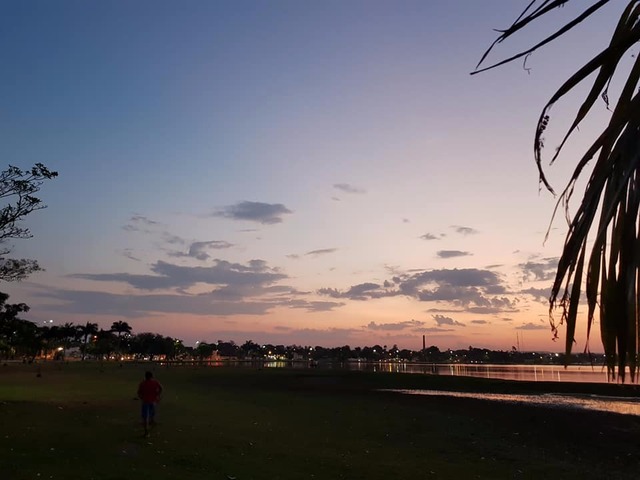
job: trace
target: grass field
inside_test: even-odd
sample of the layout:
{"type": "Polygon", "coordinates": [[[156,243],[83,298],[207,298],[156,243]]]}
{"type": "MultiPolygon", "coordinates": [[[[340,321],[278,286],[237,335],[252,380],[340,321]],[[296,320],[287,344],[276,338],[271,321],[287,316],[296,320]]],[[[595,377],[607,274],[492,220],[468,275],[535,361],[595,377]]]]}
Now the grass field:
{"type": "MultiPolygon", "coordinates": [[[[473,479],[549,478],[568,479],[637,479],[640,474],[640,419],[630,416],[492,403],[473,399],[409,396],[376,391],[381,388],[422,388],[481,391],[539,391],[548,385],[413,375],[311,370],[186,367],[154,367],[155,376],[164,384],[165,394],[159,407],[159,424],[149,438],[143,438],[135,389],[148,365],[79,363],[43,365],[40,378],[34,365],[0,366],[0,476],[1,480],[44,479],[114,480],[119,479],[282,479],[473,479]]],[[[601,389],[600,393],[637,395],[637,388],[611,385],[578,387],[555,384],[555,389],[601,389]]]]}

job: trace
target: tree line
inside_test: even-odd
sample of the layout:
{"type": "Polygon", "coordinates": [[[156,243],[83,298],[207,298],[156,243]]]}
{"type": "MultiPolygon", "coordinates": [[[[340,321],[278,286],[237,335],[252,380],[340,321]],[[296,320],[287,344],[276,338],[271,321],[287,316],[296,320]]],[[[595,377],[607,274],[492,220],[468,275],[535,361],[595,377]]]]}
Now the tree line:
{"type": "Polygon", "coordinates": [[[111,359],[159,357],[174,358],[185,350],[182,341],[155,333],[147,332],[131,335],[132,327],[126,321],[114,321],[109,329],[100,328],[97,323],[89,322],[78,324],[67,322],[61,325],[56,325],[45,323],[41,326],[18,317],[19,313],[29,311],[25,304],[7,304],[8,295],[0,293],[1,308],[0,313],[0,357],[6,360],[21,359],[30,363],[37,358],[59,360],[76,357],[82,360],[89,359],[111,359]]]}
{"type": "MultiPolygon", "coordinates": [[[[505,351],[470,346],[466,349],[442,350],[433,345],[421,350],[401,349],[396,346],[377,345],[352,348],[348,345],[336,347],[260,344],[250,340],[238,345],[233,341],[197,342],[195,346],[186,346],[182,340],[152,332],[132,333],[132,328],[125,320],[114,321],[109,329],[100,328],[97,323],[89,322],[78,324],[67,322],[59,326],[45,322],[41,325],[19,318],[19,314],[28,311],[26,304],[7,304],[8,295],[0,293],[0,357],[4,360],[21,360],[25,362],[32,362],[37,359],[48,360],[152,360],[199,361],[227,360],[341,362],[354,361],[378,362],[475,363],[510,364],[562,364],[566,359],[557,353],[523,352],[515,348],[505,351]]],[[[582,363],[594,362],[594,356],[574,355],[571,362],[582,363]]]]}

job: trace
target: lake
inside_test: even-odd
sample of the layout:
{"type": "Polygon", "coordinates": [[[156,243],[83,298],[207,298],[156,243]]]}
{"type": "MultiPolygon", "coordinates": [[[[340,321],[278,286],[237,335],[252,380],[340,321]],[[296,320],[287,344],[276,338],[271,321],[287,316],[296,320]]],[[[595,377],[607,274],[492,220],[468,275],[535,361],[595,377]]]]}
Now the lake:
{"type": "MultiPolygon", "coordinates": [[[[239,366],[259,366],[267,368],[298,368],[303,369],[312,368],[397,373],[460,376],[522,381],[600,383],[608,383],[606,368],[601,365],[571,365],[567,367],[560,365],[508,365],[486,364],[435,364],[402,362],[398,361],[386,362],[353,361],[343,362],[321,362],[317,364],[311,364],[307,361],[293,361],[220,360],[204,362],[212,366],[232,365],[239,366]]],[[[627,369],[626,383],[630,382],[630,376],[627,369]]]]}
{"type": "Polygon", "coordinates": [[[344,368],[355,370],[406,373],[461,376],[502,379],[507,380],[530,381],[572,382],[593,383],[608,383],[606,368],[601,366],[581,365],[571,365],[567,367],[556,365],[503,365],[481,364],[424,364],[393,362],[385,363],[349,362],[344,364],[344,368]]]}

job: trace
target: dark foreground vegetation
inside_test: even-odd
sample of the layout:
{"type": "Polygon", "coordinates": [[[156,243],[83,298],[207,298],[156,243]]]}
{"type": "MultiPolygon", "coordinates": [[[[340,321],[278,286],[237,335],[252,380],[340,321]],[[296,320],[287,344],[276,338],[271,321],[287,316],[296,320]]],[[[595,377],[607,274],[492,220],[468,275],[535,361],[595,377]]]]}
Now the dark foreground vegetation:
{"type": "Polygon", "coordinates": [[[419,388],[452,390],[541,392],[546,389],[580,389],[618,395],[638,395],[638,386],[600,385],[532,384],[479,379],[339,371],[155,366],[149,363],[77,362],[71,364],[50,362],[40,365],[13,365],[0,367],[0,468],[2,480],[45,479],[115,480],[120,479],[283,479],[336,479],[487,478],[636,479],[640,468],[637,440],[640,433],[640,418],[631,416],[493,403],[473,399],[410,396],[378,391],[382,388],[419,388]],[[151,366],[166,390],[159,408],[159,424],[148,438],[142,438],[135,389],[145,369],[151,366]]]}

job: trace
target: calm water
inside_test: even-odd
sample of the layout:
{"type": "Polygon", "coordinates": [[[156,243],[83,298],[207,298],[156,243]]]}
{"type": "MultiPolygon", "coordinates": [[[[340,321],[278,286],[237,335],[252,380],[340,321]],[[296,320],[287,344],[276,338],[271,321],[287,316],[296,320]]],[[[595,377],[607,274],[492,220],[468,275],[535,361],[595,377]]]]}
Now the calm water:
{"type": "MultiPolygon", "coordinates": [[[[606,369],[602,366],[580,365],[571,365],[567,367],[555,365],[503,365],[481,364],[426,364],[395,362],[345,362],[341,363],[322,363],[318,364],[318,369],[343,369],[361,371],[458,376],[502,379],[506,380],[527,381],[601,383],[608,383],[606,369]]],[[[239,361],[215,361],[207,363],[212,366],[224,365],[251,366],[259,365],[268,368],[299,368],[303,369],[312,368],[307,361],[273,361],[261,362],[239,361]]],[[[627,384],[631,378],[627,370],[627,384]]]]}
{"type": "Polygon", "coordinates": [[[552,365],[501,365],[479,364],[423,364],[401,363],[372,363],[355,362],[345,364],[345,368],[357,370],[406,373],[415,373],[492,378],[509,380],[532,381],[572,382],[595,383],[608,383],[606,368],[598,366],[572,365],[568,367],[552,365]]]}
{"type": "Polygon", "coordinates": [[[516,403],[523,403],[554,408],[579,409],[618,413],[640,416],[640,398],[614,397],[594,395],[545,394],[537,395],[505,394],[481,393],[424,390],[385,390],[404,394],[434,396],[442,396],[464,398],[473,398],[497,402],[516,403]]]}

